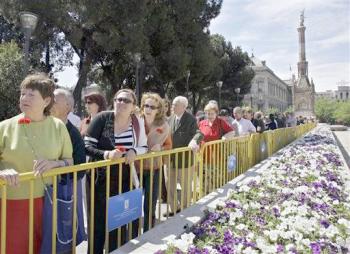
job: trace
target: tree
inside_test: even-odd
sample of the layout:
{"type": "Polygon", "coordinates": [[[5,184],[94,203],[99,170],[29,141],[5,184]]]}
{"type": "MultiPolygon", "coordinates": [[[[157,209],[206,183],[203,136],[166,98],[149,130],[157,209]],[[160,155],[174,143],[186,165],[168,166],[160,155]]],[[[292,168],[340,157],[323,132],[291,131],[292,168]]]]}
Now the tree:
{"type": "Polygon", "coordinates": [[[350,126],[350,101],[347,101],[343,102],[338,102],[338,104],[334,113],[334,117],[337,123],[340,123],[345,125],[350,126]]]}
{"type": "Polygon", "coordinates": [[[19,111],[18,103],[19,93],[19,86],[24,76],[23,63],[23,55],[20,50],[16,43],[12,42],[8,43],[4,43],[0,44],[0,109],[0,121],[7,119],[16,115],[19,111]]]}
{"type": "Polygon", "coordinates": [[[317,98],[315,102],[315,113],[320,122],[333,123],[335,122],[334,114],[336,110],[337,106],[337,104],[334,100],[325,98],[317,98]]]}

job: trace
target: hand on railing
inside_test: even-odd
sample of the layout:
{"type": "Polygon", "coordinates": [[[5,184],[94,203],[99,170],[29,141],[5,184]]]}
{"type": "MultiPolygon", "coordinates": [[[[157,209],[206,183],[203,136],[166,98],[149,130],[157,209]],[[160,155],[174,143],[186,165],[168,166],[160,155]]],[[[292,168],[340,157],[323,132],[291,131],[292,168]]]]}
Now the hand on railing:
{"type": "Polygon", "coordinates": [[[5,169],[0,171],[0,179],[1,179],[5,180],[8,185],[11,186],[18,186],[19,184],[19,175],[17,171],[13,169],[5,169]]]}
{"type": "Polygon", "coordinates": [[[134,149],[129,149],[127,153],[126,154],[126,158],[125,162],[126,164],[130,164],[134,162],[136,158],[136,153],[134,149]]]}
{"type": "Polygon", "coordinates": [[[54,168],[64,167],[69,166],[73,164],[73,160],[71,159],[55,160],[37,159],[38,160],[34,160],[34,167],[33,165],[34,176],[37,176],[42,174],[45,172],[54,168]]]}
{"type": "Polygon", "coordinates": [[[198,152],[200,148],[196,141],[195,140],[191,140],[191,141],[188,146],[188,147],[192,149],[193,152],[198,152]]]}
{"type": "Polygon", "coordinates": [[[116,150],[106,151],[106,154],[105,159],[115,160],[121,158],[123,154],[119,149],[114,149],[116,150]]]}
{"type": "Polygon", "coordinates": [[[162,149],[160,148],[162,148],[160,144],[156,144],[149,150],[153,152],[161,151],[162,149]]]}

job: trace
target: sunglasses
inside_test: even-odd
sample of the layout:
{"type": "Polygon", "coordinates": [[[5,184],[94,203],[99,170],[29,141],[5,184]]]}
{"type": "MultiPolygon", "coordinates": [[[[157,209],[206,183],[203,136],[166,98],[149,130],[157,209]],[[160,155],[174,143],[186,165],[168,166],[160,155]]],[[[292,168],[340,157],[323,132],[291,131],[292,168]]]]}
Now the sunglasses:
{"type": "Polygon", "coordinates": [[[132,103],[132,100],[131,100],[127,98],[124,98],[120,97],[118,98],[114,98],[114,101],[117,102],[122,103],[122,102],[126,104],[128,104],[132,103]]]}
{"type": "Polygon", "coordinates": [[[144,108],[148,108],[152,110],[158,109],[159,108],[153,105],[144,104],[144,108]]]}

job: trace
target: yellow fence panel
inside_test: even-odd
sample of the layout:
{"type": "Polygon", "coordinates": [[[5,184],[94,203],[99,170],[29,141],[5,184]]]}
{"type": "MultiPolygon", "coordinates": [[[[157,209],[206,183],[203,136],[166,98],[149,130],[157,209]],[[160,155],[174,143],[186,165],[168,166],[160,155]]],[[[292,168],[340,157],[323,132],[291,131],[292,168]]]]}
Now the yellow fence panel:
{"type": "MultiPolygon", "coordinates": [[[[304,134],[316,126],[315,122],[294,127],[275,130],[243,137],[238,137],[228,140],[219,140],[206,143],[202,145],[201,149],[198,153],[194,153],[187,147],[164,151],[150,153],[137,156],[134,165],[127,167],[130,172],[128,173],[129,179],[123,179],[126,166],[123,158],[113,161],[108,160],[55,169],[44,174],[42,179],[53,178],[53,228],[52,233],[53,253],[55,253],[57,222],[57,183],[61,174],[73,173],[73,191],[74,197],[73,210],[73,224],[77,226],[77,173],[81,171],[87,172],[90,183],[87,189],[90,198],[87,209],[89,217],[88,226],[89,253],[93,254],[94,234],[97,223],[104,223],[105,250],[110,250],[112,245],[118,247],[135,237],[152,228],[155,224],[192,205],[199,199],[230,181],[239,175],[245,173],[248,169],[262,161],[304,134]],[[108,202],[105,203],[105,221],[94,221],[96,210],[96,198],[98,198],[94,182],[99,179],[99,173],[104,172],[106,184],[103,191],[105,200],[112,196],[123,193],[123,183],[128,185],[129,191],[135,188],[135,177],[132,173],[131,168],[135,168],[140,187],[144,189],[144,196],[148,194],[148,211],[144,211],[144,216],[133,222],[119,228],[113,234],[108,231],[108,202]],[[236,160],[236,169],[228,173],[228,158],[233,155],[236,160]],[[166,200],[161,199],[164,175],[166,200]]],[[[29,214],[30,218],[28,231],[29,235],[29,248],[28,253],[33,253],[34,211],[33,197],[34,193],[34,182],[36,178],[32,172],[19,175],[20,182],[29,182],[29,214]]],[[[6,222],[7,186],[4,181],[0,179],[1,193],[1,254],[6,254],[6,222]]],[[[73,246],[76,242],[76,236],[73,232],[73,246]]],[[[76,253],[75,247],[71,253],[76,253]]]]}

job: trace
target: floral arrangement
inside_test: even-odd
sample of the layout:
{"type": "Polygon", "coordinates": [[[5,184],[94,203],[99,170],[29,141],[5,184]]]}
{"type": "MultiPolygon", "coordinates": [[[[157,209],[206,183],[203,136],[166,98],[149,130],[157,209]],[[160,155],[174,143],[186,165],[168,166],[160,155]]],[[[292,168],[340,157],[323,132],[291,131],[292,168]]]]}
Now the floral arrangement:
{"type": "Polygon", "coordinates": [[[123,146],[117,146],[116,145],[115,150],[119,150],[121,153],[125,153],[126,152],[126,148],[123,146]]]}
{"type": "Polygon", "coordinates": [[[23,117],[18,120],[18,124],[30,124],[31,123],[31,119],[27,117],[23,117]]]}
{"type": "Polygon", "coordinates": [[[236,189],[232,190],[226,200],[220,201],[216,208],[208,211],[202,222],[192,228],[190,233],[183,234],[180,239],[175,239],[167,250],[161,250],[157,253],[294,253],[350,253],[350,171],[344,167],[335,141],[330,131],[324,127],[315,130],[279,153],[276,160],[272,162],[268,169],[260,175],[238,185],[236,189]]]}

